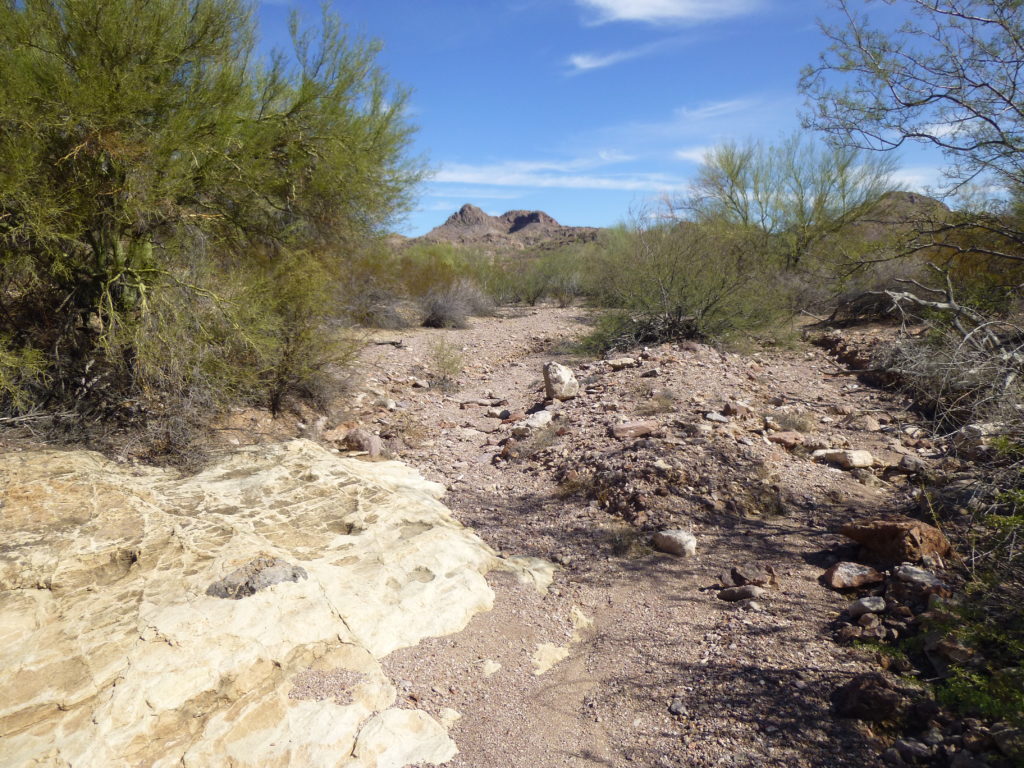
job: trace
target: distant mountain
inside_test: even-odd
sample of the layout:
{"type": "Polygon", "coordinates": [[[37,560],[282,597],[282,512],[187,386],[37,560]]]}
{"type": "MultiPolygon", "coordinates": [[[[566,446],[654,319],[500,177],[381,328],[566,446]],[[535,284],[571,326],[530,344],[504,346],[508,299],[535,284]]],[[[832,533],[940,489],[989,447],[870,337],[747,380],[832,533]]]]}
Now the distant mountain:
{"type": "Polygon", "coordinates": [[[498,216],[491,216],[474,205],[466,204],[439,226],[417,239],[430,242],[447,242],[460,245],[483,247],[498,250],[520,250],[528,248],[546,250],[577,242],[595,241],[600,230],[592,227],[577,227],[560,225],[552,216],[540,211],[513,210],[498,216]]]}
{"type": "Polygon", "coordinates": [[[916,228],[933,226],[947,220],[952,212],[942,201],[918,193],[903,191],[893,191],[884,195],[867,211],[848,225],[848,231],[868,240],[878,240],[895,235],[903,235],[913,232],[916,228]]]}

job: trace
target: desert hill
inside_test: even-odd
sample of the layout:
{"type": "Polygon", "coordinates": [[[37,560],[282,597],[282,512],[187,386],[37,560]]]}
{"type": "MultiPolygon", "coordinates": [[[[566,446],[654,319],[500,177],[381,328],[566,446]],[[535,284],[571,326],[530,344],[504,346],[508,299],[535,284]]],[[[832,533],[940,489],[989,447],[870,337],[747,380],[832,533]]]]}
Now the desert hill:
{"type": "Polygon", "coordinates": [[[528,248],[549,249],[577,242],[585,242],[595,240],[600,229],[592,227],[578,227],[562,225],[544,211],[511,210],[499,216],[491,216],[473,204],[466,204],[439,226],[417,239],[430,242],[447,242],[460,245],[479,246],[494,249],[520,250],[528,248]]]}

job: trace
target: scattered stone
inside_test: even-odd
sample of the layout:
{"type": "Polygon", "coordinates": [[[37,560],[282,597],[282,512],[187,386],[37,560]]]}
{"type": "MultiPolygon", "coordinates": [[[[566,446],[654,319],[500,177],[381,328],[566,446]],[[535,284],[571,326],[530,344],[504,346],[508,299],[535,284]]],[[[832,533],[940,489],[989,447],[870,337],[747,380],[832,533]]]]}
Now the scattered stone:
{"type": "Polygon", "coordinates": [[[661,376],[661,370],[655,367],[649,369],[640,375],[641,378],[655,378],[661,376]]]}
{"type": "Polygon", "coordinates": [[[675,716],[686,716],[688,712],[683,702],[683,700],[678,697],[673,697],[668,708],[669,713],[675,716]]]}
{"type": "Polygon", "coordinates": [[[919,588],[923,590],[941,588],[947,586],[940,578],[926,570],[907,564],[896,567],[893,571],[893,575],[900,581],[919,588]]]}
{"type": "Polygon", "coordinates": [[[302,567],[293,565],[279,558],[258,557],[208,587],[207,596],[237,600],[254,595],[256,592],[276,584],[287,582],[297,582],[308,578],[308,574],[302,567]]]}
{"type": "Polygon", "coordinates": [[[845,469],[865,468],[873,466],[874,458],[870,452],[865,450],[854,450],[824,449],[813,452],[813,458],[818,459],[845,469]]]}
{"type": "Polygon", "coordinates": [[[876,596],[868,596],[859,599],[853,602],[848,606],[847,611],[851,618],[855,620],[860,618],[866,614],[879,614],[885,612],[886,604],[884,598],[876,596]]]}
{"type": "Polygon", "coordinates": [[[881,759],[887,764],[899,766],[906,765],[898,750],[892,747],[891,747],[882,752],[881,759]]]}
{"type": "Polygon", "coordinates": [[[863,628],[859,626],[850,624],[845,624],[836,632],[836,638],[839,643],[848,643],[861,638],[863,634],[863,628]]]}
{"type": "Polygon", "coordinates": [[[579,394],[580,386],[571,369],[557,362],[548,362],[543,369],[546,398],[552,400],[564,400],[574,398],[579,394]]]}
{"type": "Polygon", "coordinates": [[[897,471],[910,475],[922,473],[927,470],[927,463],[920,457],[908,454],[903,456],[897,466],[897,471]]]}
{"type": "Polygon", "coordinates": [[[755,564],[746,564],[732,567],[730,574],[732,583],[724,586],[739,586],[752,585],[763,587],[774,585],[776,581],[776,573],[774,567],[755,564]]]}
{"type": "Polygon", "coordinates": [[[711,422],[720,423],[724,424],[729,423],[730,419],[722,414],[717,412],[709,412],[704,415],[704,419],[711,422]]]}
{"type": "Polygon", "coordinates": [[[847,589],[856,588],[884,582],[884,575],[869,566],[851,562],[838,562],[826,571],[823,577],[826,585],[834,589],[847,589]]]}
{"type": "Polygon", "coordinates": [[[876,520],[849,522],[840,529],[841,534],[860,544],[871,557],[885,563],[918,562],[926,558],[942,557],[950,552],[950,543],[940,530],[926,523],[912,519],[876,520]]]}
{"type": "Polygon", "coordinates": [[[348,431],[342,440],[343,446],[349,450],[366,452],[370,458],[377,458],[382,454],[384,446],[380,437],[362,428],[356,428],[348,431]]]}
{"type": "Polygon", "coordinates": [[[636,367],[639,363],[635,358],[627,357],[608,359],[604,361],[613,371],[619,371],[628,368],[636,367]]]}
{"type": "Polygon", "coordinates": [[[788,450],[792,450],[803,444],[805,439],[803,434],[797,431],[782,431],[769,434],[767,438],[769,442],[780,445],[788,450]]]}
{"type": "Polygon", "coordinates": [[[879,432],[882,426],[876,418],[868,414],[864,414],[846,420],[844,423],[848,428],[872,432],[879,432]]]}
{"type": "Polygon", "coordinates": [[[998,725],[991,730],[991,737],[1002,754],[1020,764],[1024,764],[1024,729],[1012,727],[1008,725],[998,725]]]}
{"type": "Polygon", "coordinates": [[[833,711],[838,717],[851,718],[874,722],[890,720],[897,716],[903,705],[903,697],[880,673],[864,673],[856,676],[833,693],[832,698],[833,711]]]}
{"type": "Polygon", "coordinates": [[[747,403],[740,401],[728,401],[721,412],[726,415],[738,418],[743,418],[751,416],[753,412],[751,407],[747,403]]]}
{"type": "Polygon", "coordinates": [[[917,740],[905,738],[901,738],[896,741],[893,746],[905,761],[912,762],[929,758],[932,753],[932,749],[927,745],[917,740]]]}
{"type": "Polygon", "coordinates": [[[689,557],[696,554],[696,538],[692,532],[679,529],[661,531],[655,533],[652,539],[653,546],[660,551],[683,557],[689,557]]]}
{"type": "Polygon", "coordinates": [[[422,389],[430,389],[430,384],[426,380],[422,379],[412,379],[412,387],[422,389]]]}
{"type": "Polygon", "coordinates": [[[653,434],[660,429],[659,423],[654,421],[643,421],[639,422],[629,422],[617,424],[610,427],[610,434],[617,439],[630,439],[642,437],[653,434]]]}
{"type": "Polygon", "coordinates": [[[489,418],[495,418],[503,420],[507,419],[511,416],[511,412],[507,409],[496,407],[490,407],[485,412],[485,416],[489,418]]]}
{"type": "Polygon", "coordinates": [[[750,599],[755,599],[760,597],[766,592],[763,588],[753,585],[743,585],[745,586],[730,587],[722,590],[717,594],[717,598],[724,601],[733,602],[750,599]]]}
{"type": "Polygon", "coordinates": [[[857,621],[857,625],[867,630],[877,628],[881,622],[881,621],[878,615],[874,613],[866,612],[861,614],[857,621]]]}
{"type": "Polygon", "coordinates": [[[511,431],[513,436],[519,438],[525,438],[530,436],[537,431],[551,424],[553,420],[553,415],[550,411],[542,410],[531,414],[521,421],[515,424],[511,431]]]}

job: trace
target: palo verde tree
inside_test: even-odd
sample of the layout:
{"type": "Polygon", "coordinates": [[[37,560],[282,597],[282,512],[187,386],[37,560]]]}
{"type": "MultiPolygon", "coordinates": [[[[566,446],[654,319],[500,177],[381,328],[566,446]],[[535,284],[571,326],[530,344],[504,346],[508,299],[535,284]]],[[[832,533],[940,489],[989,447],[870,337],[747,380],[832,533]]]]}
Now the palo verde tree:
{"type": "MultiPolygon", "coordinates": [[[[821,27],[830,44],[815,64],[805,69],[799,87],[808,98],[805,125],[825,132],[841,145],[872,150],[892,150],[914,142],[940,149],[946,159],[947,192],[955,192],[970,185],[997,186],[1018,198],[1024,185],[1024,5],[1004,0],[833,0],[842,22],[821,27]],[[902,23],[888,30],[873,22],[868,14],[872,9],[902,16],[902,23]]],[[[974,254],[1018,261],[1024,260],[1024,220],[1013,207],[994,215],[990,204],[987,212],[972,210],[969,215],[927,234],[917,248],[943,246],[954,254],[974,254]],[[965,229],[981,241],[974,247],[964,245],[961,237],[948,240],[940,236],[965,229]]]]}
{"type": "Polygon", "coordinates": [[[856,149],[826,146],[798,133],[770,146],[754,141],[725,143],[710,150],[703,160],[689,196],[677,207],[698,221],[718,221],[747,231],[752,237],[751,247],[759,248],[765,258],[775,258],[780,269],[794,269],[806,266],[807,257],[817,248],[877,203],[884,194],[892,189],[891,176],[895,168],[893,158],[873,156],[856,149]]]}
{"type": "Polygon", "coordinates": [[[408,155],[412,131],[404,116],[406,92],[392,86],[375,63],[378,44],[349,38],[339,20],[326,12],[317,28],[303,29],[293,16],[290,50],[258,56],[252,4],[246,0],[1,0],[0,17],[0,364],[0,406],[7,409],[83,395],[81,383],[105,365],[119,384],[119,397],[150,387],[179,389],[227,375],[226,359],[245,371],[228,396],[248,395],[297,383],[314,347],[311,334],[328,309],[329,286],[343,267],[346,252],[404,210],[421,169],[408,155]],[[168,381],[168,360],[181,354],[182,344],[193,351],[168,381]]]}

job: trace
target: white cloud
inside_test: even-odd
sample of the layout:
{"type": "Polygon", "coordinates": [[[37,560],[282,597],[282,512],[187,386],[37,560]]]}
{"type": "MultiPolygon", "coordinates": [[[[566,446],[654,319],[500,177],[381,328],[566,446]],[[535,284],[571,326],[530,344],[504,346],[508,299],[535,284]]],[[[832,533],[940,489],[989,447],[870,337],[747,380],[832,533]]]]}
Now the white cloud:
{"type": "Polygon", "coordinates": [[[637,21],[653,23],[690,23],[708,21],[733,17],[751,12],[761,6],[761,0],[576,0],[578,4],[597,12],[597,23],[603,23],[619,21],[637,21]]]}
{"type": "Polygon", "coordinates": [[[695,146],[676,150],[673,155],[678,159],[698,164],[703,162],[706,155],[713,148],[710,146],[695,146]]]}
{"type": "Polygon", "coordinates": [[[938,189],[942,184],[943,180],[940,167],[932,166],[912,166],[899,169],[892,174],[892,181],[898,188],[910,191],[921,192],[931,189],[938,189]]]}
{"type": "Polygon", "coordinates": [[[644,54],[637,49],[632,50],[620,51],[604,55],[582,54],[575,54],[569,57],[568,62],[574,73],[582,72],[607,67],[625,61],[636,58],[644,54]]]}
{"type": "Polygon", "coordinates": [[[602,55],[585,53],[571,55],[567,62],[571,68],[570,74],[577,74],[587,71],[607,67],[626,61],[651,55],[670,46],[681,42],[681,38],[674,37],[629,49],[625,49],[602,55]]]}
{"type": "Polygon", "coordinates": [[[507,200],[516,199],[523,196],[522,192],[496,190],[479,187],[467,187],[458,189],[431,189],[424,194],[428,197],[451,200],[465,198],[507,200]]]}
{"type": "Polygon", "coordinates": [[[577,189],[628,191],[672,190],[685,186],[687,180],[660,173],[606,173],[600,174],[579,172],[593,166],[594,160],[576,160],[563,163],[510,161],[500,163],[478,165],[457,163],[445,165],[434,177],[434,182],[444,184],[468,184],[510,187],[577,189]]]}

